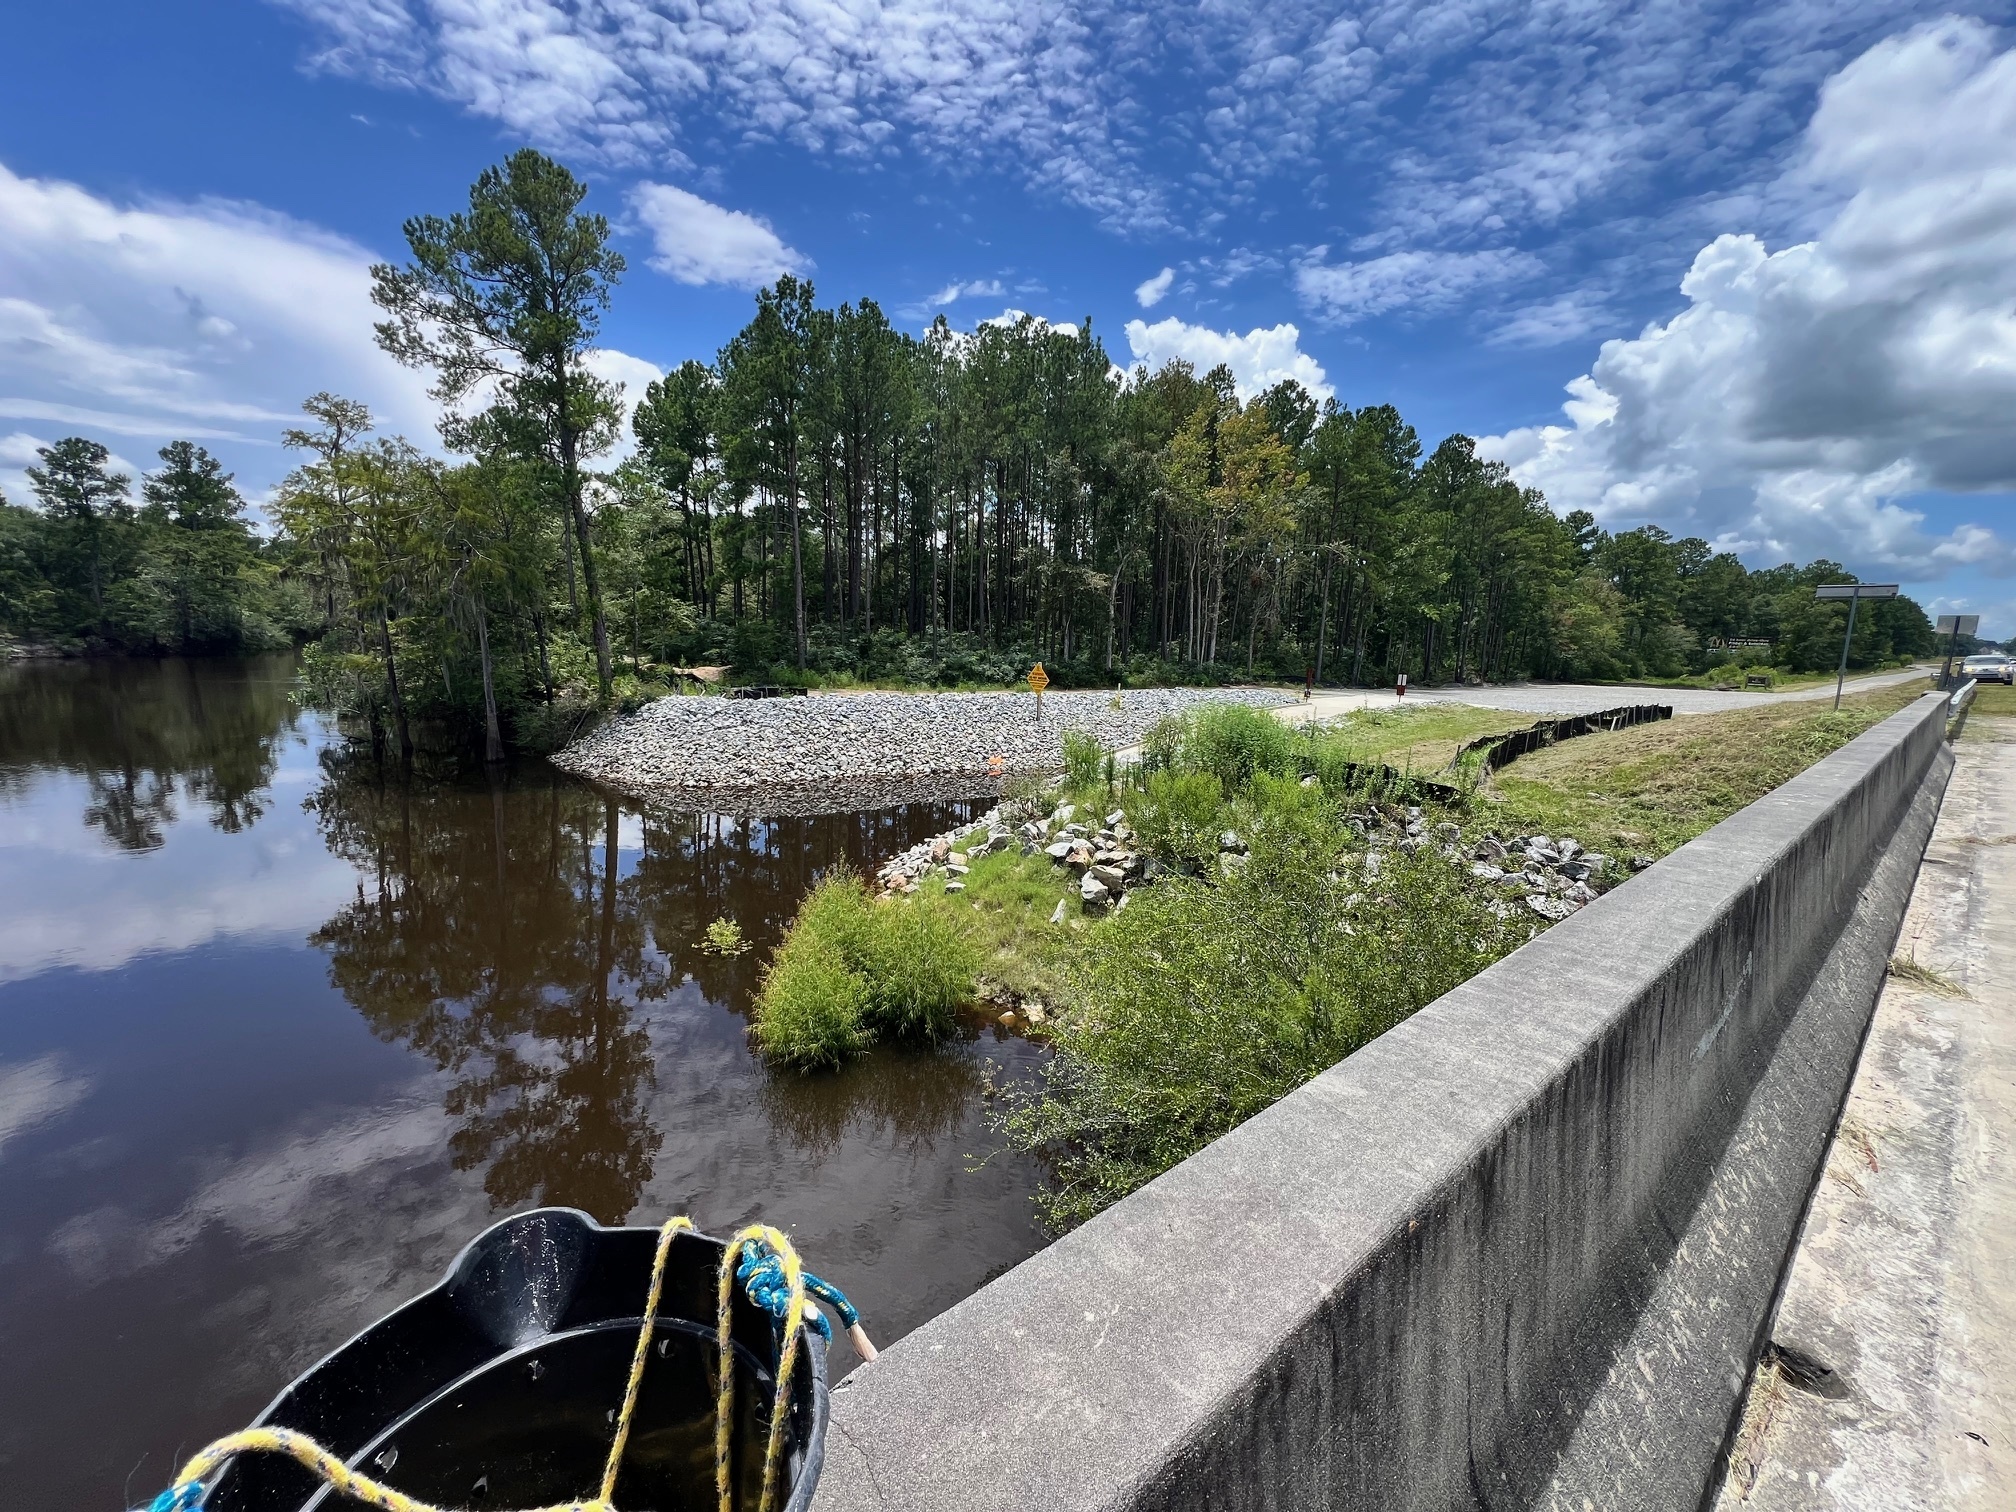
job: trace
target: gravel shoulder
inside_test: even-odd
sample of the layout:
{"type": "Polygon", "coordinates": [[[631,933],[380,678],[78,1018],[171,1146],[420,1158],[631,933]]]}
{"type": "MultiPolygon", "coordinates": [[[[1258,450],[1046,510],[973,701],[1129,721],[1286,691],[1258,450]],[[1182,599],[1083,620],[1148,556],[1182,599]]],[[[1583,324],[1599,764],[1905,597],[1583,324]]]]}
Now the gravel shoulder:
{"type": "Polygon", "coordinates": [[[791,793],[845,808],[865,806],[853,791],[932,779],[971,778],[977,792],[1000,775],[1061,770],[1063,734],[1080,730],[1110,750],[1132,746],[1160,717],[1212,703],[1239,703],[1268,708],[1290,704],[1292,695],[1269,688],[1048,692],[1038,721],[1033,697],[1025,693],[862,693],[761,700],[671,696],[607,723],[552,758],[560,768],[628,793],[695,800],[791,793]]]}

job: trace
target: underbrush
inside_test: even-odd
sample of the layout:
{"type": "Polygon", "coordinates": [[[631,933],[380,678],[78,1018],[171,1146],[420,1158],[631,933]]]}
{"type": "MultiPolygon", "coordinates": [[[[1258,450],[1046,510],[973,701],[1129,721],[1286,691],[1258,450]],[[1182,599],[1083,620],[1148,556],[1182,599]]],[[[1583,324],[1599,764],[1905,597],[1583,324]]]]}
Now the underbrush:
{"type": "Polygon", "coordinates": [[[1296,730],[1248,707],[1212,707],[1160,722],[1145,736],[1140,764],[1115,772],[1102,753],[1078,748],[1057,784],[1026,783],[1003,802],[1012,822],[1046,820],[1039,833],[1056,834],[1065,802],[1091,826],[1126,831],[1144,867],[1113,912],[1083,908],[1075,878],[1033,839],[971,859],[965,875],[932,872],[906,897],[873,902],[858,878],[831,878],[812,894],[766,975],[757,1033],[765,1053],[793,1065],[836,1064],[885,1033],[929,1037],[949,1032],[960,1003],[980,995],[1046,1007],[1026,1021],[1054,1052],[1038,1084],[1003,1091],[997,1126],[1010,1147],[1038,1158],[1050,1175],[1039,1203],[1055,1227],[1080,1222],[1212,1141],[1523,943],[1558,915],[1490,835],[1572,837],[1600,863],[1588,879],[1595,890],[1626,874],[1623,857],[1661,854],[1804,769],[1917,695],[1912,685],[1851,698],[1837,714],[1823,702],[1779,704],[1583,737],[1530,756],[1486,786],[1444,769],[1459,742],[1531,723],[1531,715],[1444,707],[1362,714],[1296,730]],[[1448,803],[1432,799],[1421,777],[1455,785],[1448,803]]]}
{"type": "Polygon", "coordinates": [[[1044,1156],[1053,1175],[1039,1201],[1054,1226],[1074,1224],[1130,1192],[1363,1045],[1532,936],[1537,921],[1507,908],[1437,851],[1387,852],[1369,865],[1337,795],[1262,774],[1223,813],[1243,821],[1250,850],[1243,864],[1214,879],[1177,877],[1131,895],[1129,908],[1085,934],[1072,953],[1070,1004],[1051,1029],[1055,1055],[1039,1088],[1011,1096],[1002,1126],[1011,1146],[1044,1156]]]}

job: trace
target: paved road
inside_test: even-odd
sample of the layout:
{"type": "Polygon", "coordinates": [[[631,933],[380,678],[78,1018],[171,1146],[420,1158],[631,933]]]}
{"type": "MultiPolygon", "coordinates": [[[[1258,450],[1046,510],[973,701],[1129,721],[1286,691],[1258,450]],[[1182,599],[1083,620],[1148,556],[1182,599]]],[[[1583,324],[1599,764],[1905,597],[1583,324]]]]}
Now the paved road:
{"type": "MultiPolygon", "coordinates": [[[[1480,707],[1545,714],[1576,715],[1629,704],[1652,703],[1672,705],[1677,715],[1720,712],[1774,702],[1833,698],[1834,687],[1830,684],[1782,692],[1727,692],[1620,685],[1536,684],[1411,691],[1403,701],[1409,706],[1438,702],[1455,702],[1480,707]]],[[[1283,718],[1296,723],[1366,708],[1389,708],[1404,702],[1388,691],[1338,693],[1319,693],[1311,702],[1280,711],[1283,718]]],[[[1866,691],[1928,677],[1924,669],[1911,669],[1849,680],[1845,692],[1866,691]]]]}
{"type": "Polygon", "coordinates": [[[1966,989],[1961,997],[1896,977],[1886,983],[1772,1329],[1772,1340],[1832,1371],[1808,1390],[1773,1363],[1758,1369],[1719,1509],[1723,1512],[2003,1512],[2016,1506],[2016,780],[2016,721],[1975,719],[1956,750],[1958,758],[1896,948],[1966,989]]]}

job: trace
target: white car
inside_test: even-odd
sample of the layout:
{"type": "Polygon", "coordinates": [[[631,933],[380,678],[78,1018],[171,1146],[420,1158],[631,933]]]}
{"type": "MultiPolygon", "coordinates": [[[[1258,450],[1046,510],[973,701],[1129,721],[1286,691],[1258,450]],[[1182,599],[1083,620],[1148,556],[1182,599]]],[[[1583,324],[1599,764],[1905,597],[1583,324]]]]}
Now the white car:
{"type": "Polygon", "coordinates": [[[1979,653],[1964,659],[1960,667],[1960,676],[1984,682],[1993,681],[2016,687],[2016,659],[2005,653],[1979,653]]]}

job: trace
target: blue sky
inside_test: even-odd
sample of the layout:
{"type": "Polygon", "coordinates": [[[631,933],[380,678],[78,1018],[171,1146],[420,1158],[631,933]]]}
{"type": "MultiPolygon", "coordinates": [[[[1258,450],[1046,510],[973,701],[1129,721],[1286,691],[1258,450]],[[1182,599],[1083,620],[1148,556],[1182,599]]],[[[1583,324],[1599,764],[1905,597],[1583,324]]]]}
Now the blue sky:
{"type": "Polygon", "coordinates": [[[1290,373],[1348,403],[1395,402],[1428,440],[1465,430],[1564,508],[1706,535],[1758,565],[1825,554],[2016,634],[2016,58],[2006,2],[1959,14],[1887,0],[1593,4],[1584,0],[1166,6],[998,0],[215,0],[177,8],[121,3],[16,8],[9,90],[0,93],[0,488],[17,499],[34,446],[72,431],[99,436],[135,466],[174,434],[204,438],[258,495],[288,467],[276,435],[301,397],[321,387],[353,394],[420,439],[431,423],[421,384],[372,349],[364,267],[398,251],[403,216],[455,207],[480,168],[525,141],[555,152],[589,180],[632,265],[606,328],[605,370],[633,387],[686,356],[709,357],[747,316],[750,289],[786,268],[808,273],[828,301],[869,295],[913,329],[943,308],[960,326],[1013,309],[1094,324],[1117,360],[1227,360],[1249,388],[1290,373]]]}

